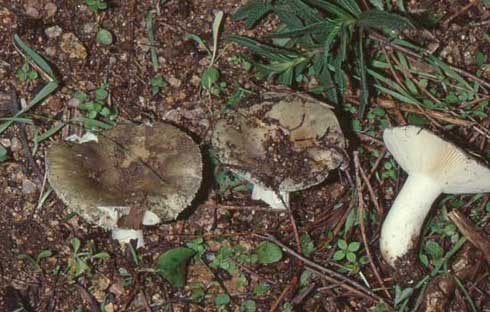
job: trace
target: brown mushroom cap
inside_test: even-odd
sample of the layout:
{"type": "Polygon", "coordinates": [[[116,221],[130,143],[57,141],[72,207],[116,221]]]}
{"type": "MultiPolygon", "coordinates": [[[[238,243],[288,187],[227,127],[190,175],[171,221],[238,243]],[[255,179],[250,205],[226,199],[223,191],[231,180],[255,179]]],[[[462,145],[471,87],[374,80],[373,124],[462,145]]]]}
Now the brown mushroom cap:
{"type": "Polygon", "coordinates": [[[328,176],[330,170],[337,168],[343,160],[342,151],[345,144],[341,129],[333,111],[324,104],[312,99],[296,95],[274,94],[265,96],[257,104],[245,109],[240,109],[217,122],[212,140],[213,145],[221,162],[228,166],[233,172],[259,186],[283,192],[290,192],[305,189],[321,182],[328,176]]]}
{"type": "Polygon", "coordinates": [[[164,123],[157,123],[152,127],[127,123],[123,123],[97,137],[99,141],[80,144],[64,142],[53,145],[47,152],[46,159],[49,182],[57,194],[71,211],[79,214],[90,223],[94,223],[105,228],[114,228],[117,224],[117,218],[106,207],[136,207],[151,211],[163,221],[173,220],[189,205],[200,187],[202,176],[202,161],[199,147],[188,135],[174,126],[164,123]]]}

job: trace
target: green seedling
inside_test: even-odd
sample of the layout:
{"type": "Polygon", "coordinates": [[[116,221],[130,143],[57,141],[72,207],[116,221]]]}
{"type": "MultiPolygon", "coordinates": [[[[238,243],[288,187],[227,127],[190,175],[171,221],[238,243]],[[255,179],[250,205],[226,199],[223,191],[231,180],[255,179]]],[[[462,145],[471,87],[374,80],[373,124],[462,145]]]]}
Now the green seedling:
{"type": "Polygon", "coordinates": [[[368,92],[367,81],[367,67],[364,55],[366,47],[365,36],[365,28],[374,28],[382,31],[386,29],[391,30],[414,27],[408,20],[400,16],[378,8],[362,11],[356,0],[334,1],[276,1],[249,0],[247,4],[237,11],[233,18],[245,21],[247,27],[252,27],[267,15],[273,13],[279,17],[280,23],[276,32],[266,35],[272,40],[272,44],[265,44],[250,38],[241,36],[229,36],[229,39],[246,47],[259,56],[262,60],[246,59],[254,65],[261,76],[271,78],[275,78],[277,83],[288,85],[305,81],[306,76],[315,76],[332,102],[341,103],[338,94],[343,95],[346,88],[347,78],[347,69],[359,77],[361,91],[359,113],[361,118],[367,107],[368,92]],[[352,52],[356,57],[356,61],[347,60],[347,55],[352,52]]]}
{"type": "Polygon", "coordinates": [[[167,85],[167,83],[161,75],[157,75],[152,79],[150,80],[151,92],[153,96],[154,96],[160,93],[167,85]]]}
{"type": "Polygon", "coordinates": [[[225,89],[227,85],[223,82],[219,82],[221,74],[219,70],[214,66],[218,58],[219,38],[219,33],[223,18],[224,15],[222,11],[219,11],[216,15],[213,24],[212,28],[213,34],[213,41],[212,48],[208,48],[208,47],[204,40],[198,36],[194,34],[188,34],[185,38],[195,41],[199,46],[201,48],[208,52],[208,56],[210,59],[210,63],[207,69],[204,70],[201,76],[201,87],[208,92],[213,95],[218,95],[225,89]]]}
{"type": "Polygon", "coordinates": [[[105,29],[100,29],[97,33],[96,38],[97,42],[98,42],[104,45],[111,45],[113,42],[113,37],[111,33],[111,32],[105,29]]]}
{"type": "Polygon", "coordinates": [[[337,242],[337,246],[338,250],[334,253],[333,258],[334,261],[339,262],[344,261],[348,261],[342,267],[340,271],[345,272],[349,272],[353,274],[360,273],[360,269],[362,265],[368,264],[368,258],[364,256],[358,258],[357,252],[359,251],[361,244],[360,242],[353,242],[349,243],[343,239],[339,239],[337,242]]]}
{"type": "Polygon", "coordinates": [[[18,259],[25,260],[29,261],[36,271],[41,272],[43,272],[41,265],[41,261],[48,258],[52,256],[53,254],[51,250],[42,250],[35,258],[27,254],[19,254],[17,257],[18,259]]]}
{"type": "Polygon", "coordinates": [[[95,122],[98,118],[105,122],[113,123],[118,116],[117,111],[113,108],[107,106],[109,95],[108,88],[107,84],[104,84],[96,90],[94,95],[90,96],[86,93],[81,91],[75,93],[74,98],[78,99],[80,103],[78,108],[85,113],[85,127],[88,129],[97,129],[99,124],[95,122]]]}
{"type": "Polygon", "coordinates": [[[31,82],[35,81],[38,77],[39,76],[37,72],[33,69],[32,69],[28,63],[24,63],[17,71],[16,74],[16,78],[21,81],[26,82],[31,82]]]}
{"type": "Polygon", "coordinates": [[[72,255],[70,256],[66,270],[70,279],[70,280],[74,280],[83,275],[86,274],[90,275],[93,269],[92,265],[98,260],[105,260],[110,259],[110,255],[106,252],[96,252],[93,242],[92,241],[88,242],[84,251],[81,250],[81,241],[77,238],[73,238],[71,242],[72,246],[72,255]]]}
{"type": "Polygon", "coordinates": [[[86,5],[87,5],[92,12],[97,13],[101,11],[106,10],[108,6],[107,2],[104,0],[85,0],[86,5]]]}

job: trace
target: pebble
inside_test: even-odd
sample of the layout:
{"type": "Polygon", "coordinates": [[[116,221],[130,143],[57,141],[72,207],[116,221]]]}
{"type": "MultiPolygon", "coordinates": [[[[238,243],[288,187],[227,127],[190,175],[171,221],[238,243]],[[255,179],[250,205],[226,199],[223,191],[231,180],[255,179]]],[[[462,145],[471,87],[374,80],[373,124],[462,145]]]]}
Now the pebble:
{"type": "Polygon", "coordinates": [[[57,49],[54,47],[47,47],[45,50],[46,55],[50,57],[55,57],[57,53],[57,49]]]}
{"type": "Polygon", "coordinates": [[[37,188],[36,184],[35,184],[29,180],[28,179],[24,179],[22,183],[22,191],[23,193],[28,195],[33,193],[35,192],[37,188]]]}
{"type": "Polygon", "coordinates": [[[52,2],[48,2],[45,6],[44,8],[46,12],[46,17],[49,18],[53,17],[56,13],[57,12],[57,8],[56,4],[52,2]]]}
{"type": "Polygon", "coordinates": [[[11,151],[15,153],[16,152],[20,151],[22,148],[22,146],[20,140],[15,137],[11,139],[11,151]]]}
{"type": "Polygon", "coordinates": [[[83,44],[81,42],[76,36],[76,35],[70,32],[71,33],[66,33],[62,35],[62,40],[60,46],[61,50],[69,56],[70,58],[84,60],[82,59],[86,59],[87,55],[87,51],[83,44]]]}
{"type": "Polygon", "coordinates": [[[69,107],[76,108],[81,104],[79,99],[75,98],[71,98],[68,102],[67,104],[69,107]]]}
{"type": "Polygon", "coordinates": [[[10,147],[11,145],[11,141],[9,139],[3,138],[4,139],[0,139],[0,145],[1,145],[6,148],[10,147]]]}
{"type": "Polygon", "coordinates": [[[167,80],[170,85],[177,88],[181,86],[182,83],[181,80],[178,79],[173,76],[169,76],[167,80]]]}
{"type": "Polygon", "coordinates": [[[83,33],[89,35],[87,34],[91,34],[95,29],[97,24],[94,22],[90,22],[83,24],[82,29],[83,33]]]}
{"type": "Polygon", "coordinates": [[[55,26],[49,27],[45,29],[45,33],[48,38],[52,39],[60,36],[62,32],[62,28],[60,26],[56,25],[55,26]]]}
{"type": "Polygon", "coordinates": [[[37,19],[41,17],[39,10],[31,6],[27,6],[26,5],[25,10],[26,15],[32,18],[37,19]]]}

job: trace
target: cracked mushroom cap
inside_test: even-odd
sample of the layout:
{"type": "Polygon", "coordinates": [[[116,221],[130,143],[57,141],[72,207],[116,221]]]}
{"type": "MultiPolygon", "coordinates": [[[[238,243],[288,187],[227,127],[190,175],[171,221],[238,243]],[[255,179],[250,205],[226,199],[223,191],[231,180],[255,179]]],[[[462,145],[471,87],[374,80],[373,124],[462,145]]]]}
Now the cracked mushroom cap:
{"type": "Polygon", "coordinates": [[[444,140],[427,130],[414,126],[404,126],[387,129],[384,131],[383,138],[387,148],[399,164],[409,175],[416,174],[426,175],[438,182],[441,187],[443,193],[451,194],[482,193],[490,192],[490,171],[488,167],[462,150],[452,143],[444,140]]]}
{"type": "Polygon", "coordinates": [[[70,210],[80,215],[89,222],[107,229],[116,228],[119,217],[127,212],[124,207],[134,207],[145,210],[143,224],[154,224],[160,221],[172,221],[191,203],[199,188],[202,178],[202,160],[198,145],[185,133],[174,126],[164,123],[158,123],[151,127],[126,123],[122,123],[98,136],[98,141],[81,144],[65,142],[55,144],[47,151],[46,160],[49,182],[57,194],[70,210]]]}
{"type": "Polygon", "coordinates": [[[291,192],[308,188],[321,182],[328,176],[330,170],[337,168],[343,160],[342,151],[345,145],[344,138],[339,123],[332,110],[325,104],[305,96],[277,94],[266,95],[259,103],[248,108],[240,109],[217,122],[212,140],[214,147],[221,162],[229,167],[232,171],[255,184],[278,191],[291,192]]]}

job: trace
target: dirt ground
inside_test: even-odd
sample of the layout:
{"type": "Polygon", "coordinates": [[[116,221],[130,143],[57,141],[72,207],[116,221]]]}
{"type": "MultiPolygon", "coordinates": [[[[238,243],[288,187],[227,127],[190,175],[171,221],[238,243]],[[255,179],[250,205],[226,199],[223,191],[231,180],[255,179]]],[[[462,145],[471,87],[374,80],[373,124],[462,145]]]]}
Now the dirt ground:
{"type": "MultiPolygon", "coordinates": [[[[41,143],[34,156],[25,151],[33,148],[34,133],[32,126],[16,124],[0,135],[0,144],[8,150],[7,160],[0,163],[0,311],[13,311],[21,306],[28,311],[238,311],[245,300],[255,300],[257,311],[288,310],[287,301],[298,311],[384,311],[376,303],[350,291],[340,291],[322,279],[304,282],[303,265],[297,258],[286,256],[274,265],[238,265],[247,283],[237,288],[238,273],[234,275],[223,269],[210,269],[205,261],[193,263],[189,269],[187,286],[181,289],[173,288],[162,278],[151,271],[160,253],[198,238],[207,239],[207,253],[216,253],[224,246],[242,246],[252,251],[260,240],[254,235],[269,233],[288,246],[294,246],[293,226],[287,213],[272,211],[259,203],[250,200],[250,190],[232,192],[222,196],[213,180],[211,167],[205,168],[204,184],[193,205],[176,222],[145,228],[146,247],[137,251],[139,262],[129,247],[122,247],[112,239],[110,233],[92,226],[76,215],[69,213],[65,205],[52,192],[39,208],[39,197],[44,191],[44,150],[53,143],[81,130],[75,126],[67,127],[41,143]],[[75,237],[80,240],[83,252],[108,252],[110,260],[90,260],[90,269],[84,274],[72,279],[73,250],[71,242],[75,237]],[[207,296],[200,302],[192,299],[192,285],[204,282],[207,296]],[[230,294],[231,305],[217,308],[214,297],[224,289],[230,294]],[[18,258],[22,253],[35,257],[47,249],[52,252],[35,266],[31,261],[18,258]],[[254,287],[266,281],[271,288],[263,294],[254,293],[254,287]]],[[[215,14],[221,10],[225,15],[221,39],[230,33],[258,37],[274,28],[275,20],[271,18],[252,30],[247,30],[242,22],[234,22],[230,16],[247,1],[203,0],[170,0],[166,2],[147,0],[111,1],[108,9],[98,13],[91,12],[83,0],[0,0],[0,92],[28,100],[43,86],[42,78],[33,82],[19,81],[15,74],[25,61],[14,47],[12,38],[16,33],[55,67],[61,82],[59,90],[28,113],[37,128],[45,131],[55,124],[54,120],[65,120],[82,116],[71,104],[77,91],[92,93],[105,82],[110,92],[108,105],[119,112],[118,119],[147,124],[164,120],[186,130],[200,146],[208,163],[211,128],[236,85],[257,92],[270,89],[269,82],[261,81],[229,59],[246,50],[221,40],[218,64],[222,81],[227,83],[218,96],[211,96],[200,90],[201,74],[209,64],[207,52],[185,36],[189,33],[197,34],[206,42],[212,42],[212,24],[215,14]],[[154,10],[154,40],[160,68],[154,71],[149,50],[151,45],[145,20],[150,10],[154,10]],[[115,41],[107,47],[94,39],[98,28],[110,29],[115,41]],[[150,82],[158,73],[168,82],[159,94],[153,95],[150,82]]],[[[318,251],[312,258],[315,262],[337,269],[331,259],[335,249],[323,249],[326,244],[336,245],[332,234],[341,233],[355,200],[350,193],[354,165],[351,161],[348,167],[331,173],[324,183],[292,196],[292,210],[299,234],[309,233],[318,251]]],[[[473,7],[467,13],[457,17],[447,27],[431,31],[424,45],[436,44],[447,62],[473,73],[479,70],[472,57],[477,51],[490,52],[490,41],[483,36],[490,31],[490,10],[473,7]]],[[[466,253],[460,259],[481,259],[472,264],[481,269],[465,276],[466,294],[459,290],[454,297],[453,311],[469,311],[468,295],[481,311],[490,311],[490,277],[479,252],[466,245],[466,253]]],[[[409,4],[410,10],[447,17],[466,5],[466,1],[414,1],[409,4]]],[[[367,233],[373,255],[386,287],[394,286],[393,272],[382,260],[377,243],[380,227],[380,219],[369,223],[367,233]]],[[[359,147],[382,154],[381,132],[373,139],[356,136],[351,129],[344,129],[349,144],[348,153],[359,147]]],[[[402,181],[398,179],[394,185],[377,185],[380,201],[386,211],[402,181]]],[[[488,152],[487,143],[468,129],[458,132],[481,152],[488,152]]],[[[373,288],[379,287],[370,266],[363,269],[366,279],[374,283],[373,288]]],[[[352,230],[347,237],[352,241],[361,241],[360,230],[352,230]]],[[[373,161],[365,157],[360,160],[368,174],[373,161]]],[[[393,301],[395,292],[390,290],[390,299],[380,290],[376,294],[393,301]]],[[[339,112],[339,119],[349,119],[345,112],[339,112]]],[[[385,166],[378,170],[381,175],[389,169],[385,166]]],[[[482,120],[481,125],[488,128],[489,120],[482,120]]],[[[362,283],[358,275],[348,275],[362,283]]],[[[486,194],[481,201],[488,202],[486,194]]]]}

